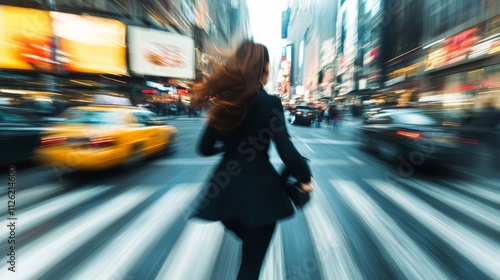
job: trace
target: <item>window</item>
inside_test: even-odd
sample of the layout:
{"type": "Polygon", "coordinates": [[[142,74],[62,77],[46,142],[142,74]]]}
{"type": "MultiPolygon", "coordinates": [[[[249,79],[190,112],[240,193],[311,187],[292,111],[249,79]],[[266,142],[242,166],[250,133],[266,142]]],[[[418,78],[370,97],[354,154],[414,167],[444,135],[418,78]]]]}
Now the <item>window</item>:
{"type": "Polygon", "coordinates": [[[370,124],[391,124],[392,122],[392,118],[386,113],[383,113],[375,115],[373,117],[367,120],[367,123],[370,124]]]}
{"type": "Polygon", "coordinates": [[[142,126],[149,126],[157,123],[157,117],[154,113],[150,112],[133,112],[133,115],[136,120],[136,122],[142,126]]]}
{"type": "Polygon", "coordinates": [[[410,113],[399,113],[394,115],[394,119],[399,123],[405,124],[416,125],[438,125],[437,121],[430,117],[422,113],[414,112],[410,113]]]}
{"type": "Polygon", "coordinates": [[[62,115],[66,120],[65,122],[69,124],[81,124],[100,125],[104,124],[109,125],[123,125],[124,123],[123,118],[118,111],[89,111],[85,110],[69,109],[62,115]]]}

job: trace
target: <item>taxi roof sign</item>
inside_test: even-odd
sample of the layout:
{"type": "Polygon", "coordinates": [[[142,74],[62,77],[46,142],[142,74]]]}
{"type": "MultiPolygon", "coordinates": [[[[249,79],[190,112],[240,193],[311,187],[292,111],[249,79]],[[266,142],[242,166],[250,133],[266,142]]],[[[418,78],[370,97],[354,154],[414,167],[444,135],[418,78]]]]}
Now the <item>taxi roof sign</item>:
{"type": "Polygon", "coordinates": [[[129,99],[124,97],[120,97],[105,95],[95,95],[93,104],[98,105],[109,105],[126,106],[130,106],[132,105],[129,99]]]}

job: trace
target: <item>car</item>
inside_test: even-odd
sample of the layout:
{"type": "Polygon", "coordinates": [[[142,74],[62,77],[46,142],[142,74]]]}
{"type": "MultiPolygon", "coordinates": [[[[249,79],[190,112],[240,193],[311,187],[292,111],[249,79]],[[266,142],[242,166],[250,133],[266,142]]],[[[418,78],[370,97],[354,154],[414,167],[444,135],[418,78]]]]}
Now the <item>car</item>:
{"type": "Polygon", "coordinates": [[[90,171],[105,170],[120,166],[129,168],[135,166],[145,158],[164,153],[170,153],[175,149],[178,133],[177,129],[159,120],[155,114],[147,109],[124,105],[92,105],[86,106],[72,107],[66,110],[61,117],[63,121],[52,126],[50,130],[42,136],[40,148],[36,152],[42,164],[72,170],[90,171]]]}
{"type": "Polygon", "coordinates": [[[315,121],[316,117],[316,111],[312,108],[308,106],[296,106],[288,119],[291,124],[304,124],[309,126],[315,121]]]}
{"type": "Polygon", "coordinates": [[[359,130],[359,141],[364,149],[378,153],[383,158],[392,162],[404,163],[414,165],[420,165],[425,162],[434,163],[447,163],[456,164],[463,159],[466,146],[478,144],[478,139],[464,138],[459,129],[459,119],[454,116],[445,116],[445,112],[435,111],[430,111],[419,109],[406,108],[404,109],[385,109],[365,120],[359,130]]]}
{"type": "Polygon", "coordinates": [[[41,121],[37,117],[32,115],[27,111],[19,108],[7,106],[0,106],[0,166],[5,166],[11,164],[24,163],[32,160],[36,149],[40,143],[40,137],[45,128],[41,125],[41,121]]]}

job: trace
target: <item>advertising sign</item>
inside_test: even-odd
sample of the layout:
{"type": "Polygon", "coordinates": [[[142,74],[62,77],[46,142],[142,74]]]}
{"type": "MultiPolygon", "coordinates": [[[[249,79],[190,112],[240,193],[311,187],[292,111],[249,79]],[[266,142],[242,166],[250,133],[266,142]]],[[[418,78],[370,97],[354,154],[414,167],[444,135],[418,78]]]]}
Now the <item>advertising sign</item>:
{"type": "Polygon", "coordinates": [[[130,67],[132,72],[141,75],[157,76],[186,79],[195,79],[194,58],[195,53],[194,46],[194,41],[189,37],[146,28],[130,26],[129,29],[129,47],[130,67]]]}
{"type": "Polygon", "coordinates": [[[125,25],[118,21],[109,19],[84,16],[16,7],[0,6],[0,68],[9,69],[45,71],[50,72],[60,70],[86,73],[127,74],[125,43],[125,25]]]}
{"type": "Polygon", "coordinates": [[[126,26],[119,21],[115,20],[88,16],[84,16],[55,12],[51,12],[53,23],[54,36],[58,38],[59,51],[58,56],[60,61],[64,66],[64,70],[72,72],[112,74],[127,74],[125,35],[126,26]]]}
{"type": "MultiPolygon", "coordinates": [[[[455,65],[466,61],[493,55],[500,51],[498,47],[500,44],[500,35],[499,33],[486,37],[488,33],[485,31],[487,24],[483,23],[475,27],[468,29],[457,34],[441,40],[426,47],[423,48],[429,50],[425,62],[425,71],[442,68],[443,67],[455,65]]],[[[493,23],[499,20],[499,16],[490,20],[493,23]]]]}
{"type": "Polygon", "coordinates": [[[0,68],[7,69],[30,70],[52,70],[55,64],[52,60],[52,55],[51,51],[52,43],[52,28],[50,14],[46,11],[25,8],[6,6],[0,6],[0,68]]]}

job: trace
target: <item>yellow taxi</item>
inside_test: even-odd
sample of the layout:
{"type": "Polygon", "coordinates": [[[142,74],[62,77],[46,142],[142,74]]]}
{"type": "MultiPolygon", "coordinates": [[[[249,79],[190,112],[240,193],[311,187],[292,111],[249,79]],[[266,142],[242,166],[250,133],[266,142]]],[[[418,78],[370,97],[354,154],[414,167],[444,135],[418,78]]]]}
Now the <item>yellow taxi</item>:
{"type": "Polygon", "coordinates": [[[155,114],[149,110],[132,106],[110,105],[93,105],[89,106],[73,107],[68,109],[63,113],[61,122],[51,127],[41,138],[41,144],[37,151],[38,158],[44,164],[59,168],[64,167],[71,170],[85,170],[89,171],[107,169],[118,166],[134,166],[144,158],[159,154],[173,151],[177,139],[178,131],[175,127],[167,125],[163,122],[158,120],[155,114]]]}

